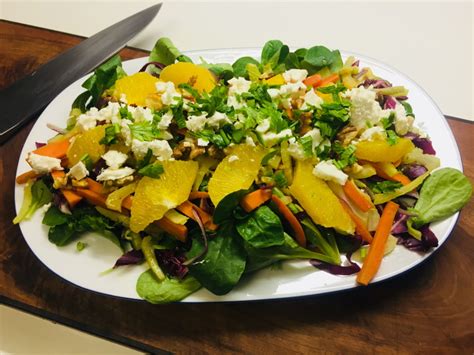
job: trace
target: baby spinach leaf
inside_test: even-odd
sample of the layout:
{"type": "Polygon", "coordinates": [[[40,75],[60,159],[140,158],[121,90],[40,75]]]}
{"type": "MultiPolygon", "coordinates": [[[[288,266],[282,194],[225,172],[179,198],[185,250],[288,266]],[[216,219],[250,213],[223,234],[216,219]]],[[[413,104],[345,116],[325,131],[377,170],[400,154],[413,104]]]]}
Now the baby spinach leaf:
{"type": "Polygon", "coordinates": [[[281,72],[285,70],[284,63],[286,59],[289,54],[289,47],[278,40],[269,40],[264,46],[262,50],[261,57],[261,62],[263,66],[269,66],[275,72],[281,72]]]}
{"type": "MultiPolygon", "coordinates": [[[[194,264],[189,267],[189,273],[193,276],[206,288],[215,294],[220,295],[228,293],[239,281],[244,271],[246,263],[246,254],[244,249],[240,244],[238,238],[239,238],[231,224],[225,224],[220,226],[219,230],[216,236],[208,241],[208,250],[203,259],[198,263],[194,264]]],[[[191,250],[187,253],[187,258],[190,259],[196,255],[200,254],[203,247],[202,242],[198,239],[194,239],[191,250]]]]}
{"type": "Polygon", "coordinates": [[[65,214],[60,211],[56,206],[51,206],[44,215],[42,223],[48,226],[55,226],[59,225],[64,224],[71,220],[71,215],[65,214]]]}
{"type": "Polygon", "coordinates": [[[323,46],[315,46],[308,49],[306,53],[304,58],[304,62],[317,69],[320,69],[333,63],[334,59],[333,53],[327,48],[323,46]]]}
{"type": "Polygon", "coordinates": [[[248,78],[247,67],[248,64],[255,64],[253,65],[259,66],[259,62],[255,59],[251,57],[247,56],[245,56],[236,60],[232,65],[233,70],[235,78],[236,77],[243,77],[248,78]]]}
{"type": "Polygon", "coordinates": [[[28,182],[25,186],[24,191],[24,199],[20,210],[17,216],[14,218],[13,223],[16,224],[24,220],[30,219],[33,214],[41,207],[46,204],[52,201],[52,195],[49,189],[46,185],[43,180],[40,179],[32,183],[28,182]]]}
{"type": "Polygon", "coordinates": [[[255,248],[264,248],[284,244],[284,234],[282,225],[279,217],[267,206],[262,206],[255,210],[244,220],[239,221],[236,226],[236,228],[241,237],[251,246],[255,248]]]}
{"type": "Polygon", "coordinates": [[[470,182],[462,172],[452,168],[443,168],[432,173],[423,184],[420,192],[420,196],[413,210],[417,213],[417,216],[412,218],[414,226],[419,227],[434,221],[442,220],[460,210],[470,199],[472,192],[472,187],[470,182]]]}
{"type": "Polygon", "coordinates": [[[216,63],[214,64],[210,63],[206,63],[204,64],[199,64],[202,66],[206,68],[218,77],[219,79],[228,80],[234,76],[233,67],[228,63],[216,63]]]}
{"type": "Polygon", "coordinates": [[[136,288],[138,295],[142,298],[151,303],[157,304],[161,304],[179,301],[198,290],[201,286],[199,282],[193,277],[188,275],[184,279],[180,280],[179,279],[166,277],[162,282],[158,281],[150,269],[141,274],[137,281],[136,288]]]}
{"type": "Polygon", "coordinates": [[[158,39],[150,54],[149,59],[150,62],[158,62],[166,66],[174,63],[179,56],[181,56],[181,52],[177,49],[169,38],[163,37],[158,39]]]}
{"type": "Polygon", "coordinates": [[[239,204],[241,198],[248,193],[248,190],[243,190],[243,189],[231,193],[224,197],[218,204],[215,209],[213,217],[213,221],[217,224],[221,224],[227,221],[232,220],[233,216],[233,212],[239,204]]]}

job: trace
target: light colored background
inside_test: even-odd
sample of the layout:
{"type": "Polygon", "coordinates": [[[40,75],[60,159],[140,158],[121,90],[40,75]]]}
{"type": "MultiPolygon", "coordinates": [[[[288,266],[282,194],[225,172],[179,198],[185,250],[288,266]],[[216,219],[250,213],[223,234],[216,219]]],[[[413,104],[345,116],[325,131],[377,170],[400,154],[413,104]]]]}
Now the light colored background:
{"type": "MultiPolygon", "coordinates": [[[[166,1],[157,17],[130,45],[149,50],[159,36],[169,36],[181,50],[236,47],[260,47],[267,39],[278,38],[293,46],[308,46],[319,44],[364,54],[396,67],[420,84],[434,99],[445,114],[473,120],[473,2],[466,1],[428,1],[366,1],[256,2],[240,1],[200,2],[166,1]]],[[[17,0],[3,2],[2,11],[5,19],[76,34],[88,36],[133,13],[158,1],[106,1],[102,0],[84,1],[49,1],[17,0]]]]}
{"type": "MultiPolygon", "coordinates": [[[[128,45],[150,50],[158,37],[169,36],[181,50],[238,47],[261,47],[266,40],[278,38],[293,46],[307,46],[322,44],[332,48],[338,48],[371,56],[396,67],[420,84],[434,99],[445,114],[474,120],[473,88],[474,30],[473,26],[474,8],[472,1],[413,1],[379,2],[346,1],[278,2],[252,2],[244,1],[198,2],[166,1],[156,19],[128,45]]],[[[10,1],[0,0],[0,18],[85,36],[89,36],[113,23],[158,1],[106,1],[102,0],[80,1],[44,1],[22,0],[10,1]]],[[[136,353],[131,350],[0,305],[0,353],[127,353],[136,353]]]]}

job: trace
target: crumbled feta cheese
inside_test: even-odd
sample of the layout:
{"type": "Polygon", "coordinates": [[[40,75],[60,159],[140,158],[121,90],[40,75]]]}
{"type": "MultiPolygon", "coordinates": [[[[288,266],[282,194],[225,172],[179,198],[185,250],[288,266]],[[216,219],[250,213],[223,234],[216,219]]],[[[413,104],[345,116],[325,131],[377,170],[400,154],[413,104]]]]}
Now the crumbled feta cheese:
{"type": "Polygon", "coordinates": [[[97,181],[114,180],[116,180],[124,178],[133,174],[135,170],[129,167],[125,167],[117,169],[114,169],[109,167],[101,172],[97,177],[97,181]]]}
{"type": "Polygon", "coordinates": [[[147,142],[145,141],[140,141],[133,138],[132,145],[132,150],[136,157],[140,159],[144,157],[148,151],[148,149],[151,149],[152,153],[157,159],[162,161],[165,160],[171,160],[173,152],[169,144],[166,140],[155,140],[147,142]]]}
{"type": "Polygon", "coordinates": [[[251,83],[251,81],[249,81],[241,77],[237,78],[233,78],[228,81],[229,87],[228,95],[231,96],[238,94],[240,95],[241,94],[246,92],[250,89],[251,83]]]}
{"type": "Polygon", "coordinates": [[[82,114],[77,118],[76,123],[76,127],[83,131],[86,131],[93,128],[97,125],[98,112],[97,108],[93,107],[90,111],[87,112],[82,114]]]}
{"type": "Polygon", "coordinates": [[[312,151],[314,152],[315,149],[321,144],[322,140],[321,134],[319,129],[315,128],[303,135],[303,137],[308,137],[309,135],[312,139],[312,151]]]}
{"type": "Polygon", "coordinates": [[[385,135],[385,131],[382,127],[376,126],[367,129],[361,134],[360,139],[362,141],[371,141],[378,137],[384,137],[385,135]]]}
{"type": "Polygon", "coordinates": [[[186,122],[186,126],[190,131],[195,132],[201,131],[204,127],[207,121],[207,113],[203,113],[199,116],[192,116],[194,115],[189,116],[186,122]]]}
{"type": "Polygon", "coordinates": [[[307,109],[311,107],[309,106],[315,107],[319,109],[320,108],[322,103],[324,102],[322,98],[317,95],[313,89],[310,89],[304,96],[304,101],[301,107],[302,111],[307,109]]]}
{"type": "Polygon", "coordinates": [[[121,118],[119,111],[120,109],[120,104],[116,102],[109,102],[108,105],[99,110],[100,119],[98,120],[102,120],[108,122],[117,123],[121,118]]]}
{"type": "Polygon", "coordinates": [[[259,125],[256,126],[255,130],[260,133],[264,133],[268,131],[270,127],[270,120],[267,118],[263,120],[262,121],[259,125]]]}
{"type": "Polygon", "coordinates": [[[209,141],[204,139],[198,138],[197,143],[197,145],[201,147],[205,147],[209,145],[209,141]]]}
{"type": "Polygon", "coordinates": [[[303,94],[304,93],[305,93],[307,88],[305,84],[300,81],[300,82],[293,83],[289,83],[285,84],[280,87],[280,95],[283,96],[289,96],[293,98],[297,98],[303,94]]]}
{"type": "Polygon", "coordinates": [[[324,180],[329,181],[333,181],[343,186],[347,181],[348,175],[347,175],[336,167],[331,161],[322,161],[315,166],[313,170],[313,175],[324,180]]]}
{"type": "Polygon", "coordinates": [[[133,123],[133,122],[127,119],[123,119],[120,123],[121,129],[121,134],[124,139],[126,145],[129,147],[132,141],[131,131],[129,127],[129,125],[133,123]]]}
{"type": "Polygon", "coordinates": [[[153,115],[152,111],[148,108],[141,107],[139,106],[135,107],[131,106],[128,106],[128,110],[132,115],[133,118],[136,123],[143,122],[149,122],[153,121],[153,115]]]}
{"type": "Polygon", "coordinates": [[[245,144],[249,145],[250,146],[255,146],[255,143],[253,139],[251,138],[253,137],[247,136],[245,140],[245,144]]]}
{"type": "Polygon", "coordinates": [[[109,150],[109,151],[105,153],[102,157],[105,161],[108,166],[114,169],[118,169],[119,168],[124,164],[127,159],[127,154],[114,150],[109,150]]]}
{"type": "Polygon", "coordinates": [[[69,171],[68,174],[77,180],[81,180],[85,178],[85,177],[89,175],[89,171],[87,169],[85,165],[82,161],[80,161],[74,165],[69,171]]]}
{"type": "Polygon", "coordinates": [[[164,130],[168,128],[172,121],[173,115],[171,111],[167,111],[161,118],[161,119],[157,125],[158,128],[164,130]]]}
{"type": "Polygon", "coordinates": [[[239,160],[239,157],[236,155],[233,155],[229,156],[228,162],[230,163],[235,161],[239,160]]]}
{"type": "Polygon", "coordinates": [[[230,123],[230,121],[225,113],[218,112],[216,111],[212,116],[207,119],[207,124],[211,127],[217,129],[221,127],[227,123],[230,123]]]}
{"type": "Polygon", "coordinates": [[[292,132],[291,129],[285,129],[278,133],[268,132],[262,135],[262,139],[265,145],[265,146],[270,147],[274,145],[279,141],[286,138],[290,138],[292,136],[292,132]]]}
{"type": "Polygon", "coordinates": [[[107,106],[99,110],[97,108],[93,107],[88,111],[82,114],[77,118],[76,123],[76,127],[83,131],[86,131],[95,127],[96,127],[97,123],[101,121],[117,123],[120,119],[119,111],[120,107],[119,103],[113,102],[109,102],[107,106]]]}
{"type": "Polygon", "coordinates": [[[61,166],[61,160],[56,158],[44,156],[33,153],[29,153],[27,159],[26,159],[29,164],[35,172],[40,174],[52,172],[50,171],[54,170],[64,170],[61,166]]]}
{"type": "Polygon", "coordinates": [[[298,160],[302,160],[306,158],[306,155],[301,143],[297,142],[295,138],[293,137],[288,141],[289,143],[287,151],[294,159],[298,160]]]}
{"type": "Polygon", "coordinates": [[[408,116],[406,115],[406,111],[403,105],[399,103],[398,102],[393,111],[395,114],[395,122],[394,122],[396,134],[403,135],[407,134],[410,129],[411,129],[414,122],[414,118],[412,116],[408,116]]]}
{"type": "Polygon", "coordinates": [[[308,75],[308,71],[304,69],[291,69],[283,73],[283,77],[287,83],[294,83],[299,81],[303,81],[307,76],[308,75]]]}
{"type": "Polygon", "coordinates": [[[372,126],[378,124],[381,119],[389,116],[390,112],[389,110],[382,110],[379,103],[376,100],[376,93],[372,90],[361,87],[359,88],[355,88],[348,91],[343,94],[345,97],[350,98],[351,104],[351,114],[350,123],[357,128],[360,129],[366,128],[368,124],[372,126]]]}
{"type": "Polygon", "coordinates": [[[267,89],[267,92],[272,99],[276,99],[280,94],[280,90],[276,88],[271,88],[267,89]]]}
{"type": "Polygon", "coordinates": [[[161,100],[164,105],[171,105],[175,103],[182,95],[178,92],[177,92],[173,82],[168,82],[158,81],[156,84],[156,88],[158,93],[161,94],[161,100]]]}

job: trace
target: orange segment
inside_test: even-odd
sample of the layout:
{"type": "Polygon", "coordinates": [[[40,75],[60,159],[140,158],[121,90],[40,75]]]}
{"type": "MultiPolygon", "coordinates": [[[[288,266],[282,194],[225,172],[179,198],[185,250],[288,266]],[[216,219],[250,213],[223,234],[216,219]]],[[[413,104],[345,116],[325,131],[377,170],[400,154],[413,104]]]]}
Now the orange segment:
{"type": "Polygon", "coordinates": [[[164,172],[156,179],[144,176],[139,182],[136,188],[131,209],[130,229],[134,232],[137,233],[145,229],[151,223],[162,218],[168,210],[176,207],[187,200],[196,176],[198,168],[198,163],[194,161],[163,161],[164,172]]]}
{"type": "Polygon", "coordinates": [[[208,184],[208,190],[211,200],[215,206],[227,195],[235,191],[242,189],[248,189],[252,184],[258,174],[262,160],[265,154],[265,150],[260,146],[254,147],[246,144],[242,144],[233,147],[230,154],[218,165],[208,184]]]}
{"type": "Polygon", "coordinates": [[[155,85],[158,80],[157,78],[145,72],[140,72],[129,76],[124,77],[116,81],[113,96],[117,99],[121,99],[124,94],[128,104],[134,104],[140,106],[146,106],[146,97],[151,94],[156,93],[156,89],[155,85]]]}
{"type": "Polygon", "coordinates": [[[312,174],[313,166],[309,161],[298,161],[296,167],[292,184],[289,188],[291,193],[301,205],[315,223],[330,228],[334,228],[338,230],[349,234],[353,234],[355,229],[355,225],[348,214],[344,209],[336,196],[325,182],[312,174]]]}
{"type": "Polygon", "coordinates": [[[105,152],[105,145],[100,144],[99,142],[104,136],[107,125],[101,125],[86,131],[83,133],[76,136],[73,142],[69,147],[67,154],[68,162],[68,166],[71,167],[78,163],[85,154],[88,154],[93,163],[97,162],[100,158],[105,152]]]}
{"type": "Polygon", "coordinates": [[[200,92],[209,92],[216,86],[216,81],[212,73],[204,67],[188,62],[179,62],[168,66],[163,69],[160,75],[160,79],[164,81],[170,81],[174,83],[176,87],[180,84],[187,83],[200,92]]]}
{"type": "Polygon", "coordinates": [[[398,138],[397,143],[391,146],[386,140],[362,141],[356,145],[356,150],[355,154],[358,159],[365,160],[372,162],[395,162],[401,159],[405,155],[414,149],[414,146],[411,140],[404,138],[398,138]]]}

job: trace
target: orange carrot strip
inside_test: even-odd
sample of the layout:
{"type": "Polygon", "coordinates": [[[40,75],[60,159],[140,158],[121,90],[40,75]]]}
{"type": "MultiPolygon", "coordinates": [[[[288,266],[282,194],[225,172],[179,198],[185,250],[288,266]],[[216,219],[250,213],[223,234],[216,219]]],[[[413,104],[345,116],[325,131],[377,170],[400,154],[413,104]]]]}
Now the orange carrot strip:
{"type": "Polygon", "coordinates": [[[323,79],[318,83],[317,87],[322,87],[328,85],[328,84],[337,82],[339,79],[339,75],[337,74],[333,74],[323,79]]]}
{"type": "Polygon", "coordinates": [[[99,194],[104,194],[104,188],[102,184],[90,178],[86,178],[86,180],[88,184],[88,189],[95,192],[99,194]]]}
{"type": "Polygon", "coordinates": [[[94,205],[96,205],[100,206],[104,208],[107,208],[106,201],[106,196],[102,194],[87,188],[76,188],[74,192],[78,195],[84,198],[89,202],[94,205]]]}
{"type": "Polygon", "coordinates": [[[319,74],[315,74],[306,78],[303,82],[306,86],[311,86],[316,87],[321,81],[321,75],[319,74]]]}
{"type": "Polygon", "coordinates": [[[269,189],[258,189],[246,195],[240,200],[240,204],[243,209],[248,213],[260,206],[267,201],[271,199],[272,195],[272,191],[269,189]]]}
{"type": "Polygon", "coordinates": [[[340,199],[341,204],[345,210],[349,215],[355,224],[356,226],[356,230],[357,234],[361,236],[363,240],[369,243],[372,243],[373,238],[361,219],[354,213],[350,207],[344,200],[340,199]]]}
{"type": "Polygon", "coordinates": [[[32,152],[39,155],[41,155],[56,158],[61,158],[65,157],[70,144],[69,139],[62,139],[62,140],[50,143],[37,149],[32,152]]]}
{"type": "Polygon", "coordinates": [[[401,164],[402,160],[403,159],[400,159],[396,161],[393,163],[394,166],[397,167],[401,164]]]}
{"type": "Polygon", "coordinates": [[[188,231],[187,227],[186,226],[173,223],[172,221],[165,217],[163,217],[163,218],[153,223],[166,232],[172,235],[182,242],[186,242],[188,231]]]}
{"type": "Polygon", "coordinates": [[[42,175],[40,174],[39,174],[32,170],[30,170],[16,177],[16,183],[20,184],[24,184],[28,182],[30,179],[34,179],[42,175]]]}
{"type": "Polygon", "coordinates": [[[200,191],[194,191],[192,192],[191,192],[188,199],[191,200],[205,198],[209,198],[209,194],[208,192],[200,191]]]}
{"type": "Polygon", "coordinates": [[[185,201],[180,205],[176,207],[176,209],[185,215],[194,220],[196,220],[196,217],[194,216],[193,209],[196,210],[202,222],[208,230],[216,230],[218,226],[212,222],[212,216],[206,212],[189,201],[185,201]]]}
{"type": "Polygon", "coordinates": [[[128,195],[130,196],[125,197],[122,202],[122,207],[127,209],[131,211],[133,199],[132,195],[128,195]]]}
{"type": "Polygon", "coordinates": [[[373,207],[373,205],[363,194],[356,186],[353,181],[349,180],[348,179],[346,183],[343,187],[344,193],[364,212],[366,212],[373,207]]]}
{"type": "Polygon", "coordinates": [[[386,205],[383,211],[372,242],[370,245],[368,253],[365,259],[361,270],[357,276],[357,282],[363,285],[368,285],[370,281],[374,278],[380,266],[384,253],[385,245],[391,230],[395,216],[398,210],[399,205],[391,201],[389,201],[386,205]]]}
{"type": "Polygon", "coordinates": [[[401,185],[408,185],[411,181],[408,177],[401,173],[400,173],[393,175],[391,178],[392,180],[397,181],[401,183],[403,184],[401,185]]]}
{"type": "Polygon", "coordinates": [[[289,223],[295,234],[295,238],[298,244],[303,247],[306,247],[306,239],[304,231],[299,221],[291,211],[285,204],[282,200],[275,195],[271,195],[272,201],[276,204],[279,211],[289,223]]]}
{"type": "Polygon", "coordinates": [[[58,180],[56,179],[61,179],[65,176],[65,172],[62,170],[52,170],[54,171],[50,171],[52,172],[50,173],[53,179],[58,180]]]}
{"type": "Polygon", "coordinates": [[[72,208],[79,203],[82,199],[82,197],[76,193],[70,190],[65,189],[61,189],[61,191],[66,200],[71,208],[72,208]]]}

